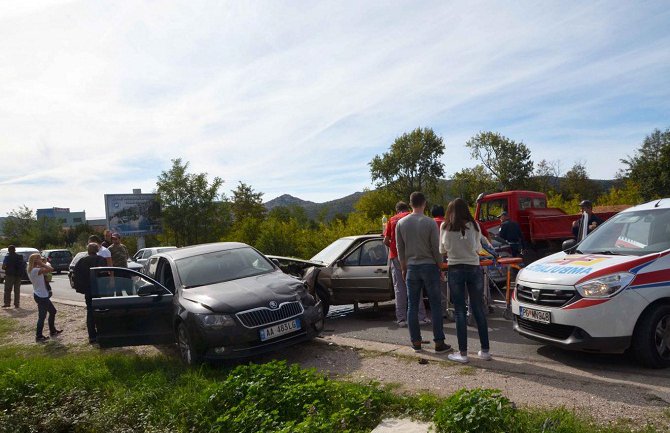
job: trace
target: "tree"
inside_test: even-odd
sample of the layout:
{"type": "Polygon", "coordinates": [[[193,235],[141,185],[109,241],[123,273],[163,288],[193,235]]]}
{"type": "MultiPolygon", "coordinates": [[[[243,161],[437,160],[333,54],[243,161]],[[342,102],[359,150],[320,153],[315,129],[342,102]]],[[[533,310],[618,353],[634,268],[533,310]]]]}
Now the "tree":
{"type": "Polygon", "coordinates": [[[565,175],[561,182],[561,193],[565,199],[589,199],[593,200],[599,194],[599,188],[597,184],[590,179],[586,170],[584,163],[580,162],[576,162],[570,170],[565,175]]]}
{"type": "Polygon", "coordinates": [[[4,222],[3,228],[4,236],[9,244],[32,246],[32,241],[31,236],[36,223],[36,219],[33,210],[24,205],[15,210],[11,210],[4,222]]]}
{"type": "Polygon", "coordinates": [[[534,188],[535,190],[547,193],[550,191],[556,192],[559,188],[559,179],[561,175],[560,161],[548,161],[544,159],[539,162],[535,168],[534,177],[534,188]]]}
{"type": "Polygon", "coordinates": [[[264,219],[266,213],[266,209],[262,201],[263,192],[255,192],[251,186],[239,181],[239,184],[236,189],[232,191],[231,209],[235,223],[239,222],[247,218],[251,218],[264,219]]]}
{"type": "Polygon", "coordinates": [[[499,183],[503,190],[522,189],[527,186],[533,171],[533,163],[530,150],[527,146],[509,139],[496,132],[481,132],[469,140],[466,145],[471,151],[472,157],[480,161],[489,170],[499,183]]]}
{"type": "Polygon", "coordinates": [[[473,205],[478,195],[484,192],[491,192],[497,190],[497,183],[493,177],[486,169],[483,165],[477,165],[472,168],[466,168],[454,174],[451,178],[452,183],[450,189],[451,195],[463,198],[468,204],[473,205]]]}
{"type": "MultiPolygon", "coordinates": [[[[373,190],[364,190],[364,193],[354,205],[355,210],[364,214],[370,219],[382,221],[381,220],[382,215],[393,215],[396,203],[401,199],[396,193],[384,188],[373,190]]],[[[406,203],[409,198],[403,198],[406,203]]]]}
{"type": "Polygon", "coordinates": [[[442,138],[438,137],[430,128],[418,128],[409,133],[406,133],[395,139],[388,152],[375,156],[369,164],[372,181],[380,188],[388,188],[398,196],[403,197],[407,200],[413,191],[420,191],[429,192],[435,188],[440,177],[444,177],[444,168],[441,158],[445,149],[442,138]]]}
{"type": "Polygon", "coordinates": [[[620,161],[628,166],[625,172],[625,176],[638,184],[640,189],[641,196],[645,200],[670,196],[670,128],[662,132],[658,129],[656,129],[644,139],[642,146],[636,151],[635,155],[626,159],[620,161]]]}
{"type": "Polygon", "coordinates": [[[157,192],[162,206],[163,220],[166,228],[174,234],[176,245],[180,246],[194,244],[208,239],[217,217],[217,212],[220,208],[216,203],[223,180],[216,176],[210,185],[206,173],[194,174],[187,173],[188,162],[182,164],[181,158],[172,160],[172,166],[168,171],[164,171],[159,175],[157,183],[157,192]]]}

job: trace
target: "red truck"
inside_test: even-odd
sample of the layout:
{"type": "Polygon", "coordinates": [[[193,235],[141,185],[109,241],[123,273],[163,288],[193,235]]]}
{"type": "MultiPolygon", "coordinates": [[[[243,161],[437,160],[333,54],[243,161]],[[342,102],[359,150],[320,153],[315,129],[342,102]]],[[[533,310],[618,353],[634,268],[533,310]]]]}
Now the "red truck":
{"type": "MultiPolygon", "coordinates": [[[[573,238],[572,229],[572,223],[579,218],[580,214],[567,214],[559,208],[548,208],[546,194],[540,192],[515,190],[510,191],[480,195],[477,199],[475,218],[493,237],[498,234],[500,223],[499,216],[502,211],[506,211],[511,219],[519,223],[523,234],[527,253],[525,256],[526,262],[530,262],[554,252],[560,251],[562,241],[573,238]]],[[[618,212],[595,212],[604,221],[618,212]]]]}

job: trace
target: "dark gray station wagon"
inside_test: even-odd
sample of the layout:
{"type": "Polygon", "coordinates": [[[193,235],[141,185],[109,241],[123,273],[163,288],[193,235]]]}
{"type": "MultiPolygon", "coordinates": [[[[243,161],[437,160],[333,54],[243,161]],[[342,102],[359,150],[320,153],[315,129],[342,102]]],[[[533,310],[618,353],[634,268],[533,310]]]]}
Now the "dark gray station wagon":
{"type": "Polygon", "coordinates": [[[252,247],[241,243],[215,243],[177,249],[152,256],[145,265],[143,273],[121,268],[92,268],[93,313],[98,331],[98,341],[101,347],[177,343],[183,362],[194,364],[206,359],[240,358],[278,349],[312,339],[322,330],[324,321],[319,300],[309,294],[303,282],[282,272],[274,263],[252,247]]]}

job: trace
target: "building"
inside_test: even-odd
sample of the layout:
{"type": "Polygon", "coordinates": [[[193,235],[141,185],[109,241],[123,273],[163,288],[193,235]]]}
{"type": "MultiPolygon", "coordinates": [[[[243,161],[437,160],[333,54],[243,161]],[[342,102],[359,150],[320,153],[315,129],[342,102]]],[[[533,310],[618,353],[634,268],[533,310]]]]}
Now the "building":
{"type": "Polygon", "coordinates": [[[71,212],[69,208],[55,208],[39,209],[36,210],[36,215],[37,219],[43,218],[54,218],[60,221],[63,228],[72,227],[86,223],[86,218],[85,211],[77,212],[71,212]]]}

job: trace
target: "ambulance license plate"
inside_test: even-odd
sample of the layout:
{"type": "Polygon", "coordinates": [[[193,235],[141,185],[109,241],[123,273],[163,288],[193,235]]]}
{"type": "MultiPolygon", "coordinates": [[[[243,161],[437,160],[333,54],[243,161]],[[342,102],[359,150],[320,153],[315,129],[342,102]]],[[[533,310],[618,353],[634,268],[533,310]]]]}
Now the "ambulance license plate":
{"type": "Polygon", "coordinates": [[[296,319],[290,321],[278,324],[271,327],[265,328],[260,330],[260,337],[261,341],[265,341],[301,329],[300,319],[296,319]]]}
{"type": "Polygon", "coordinates": [[[532,321],[547,324],[551,323],[551,317],[550,312],[546,311],[538,310],[522,307],[520,307],[520,317],[532,321]]]}

